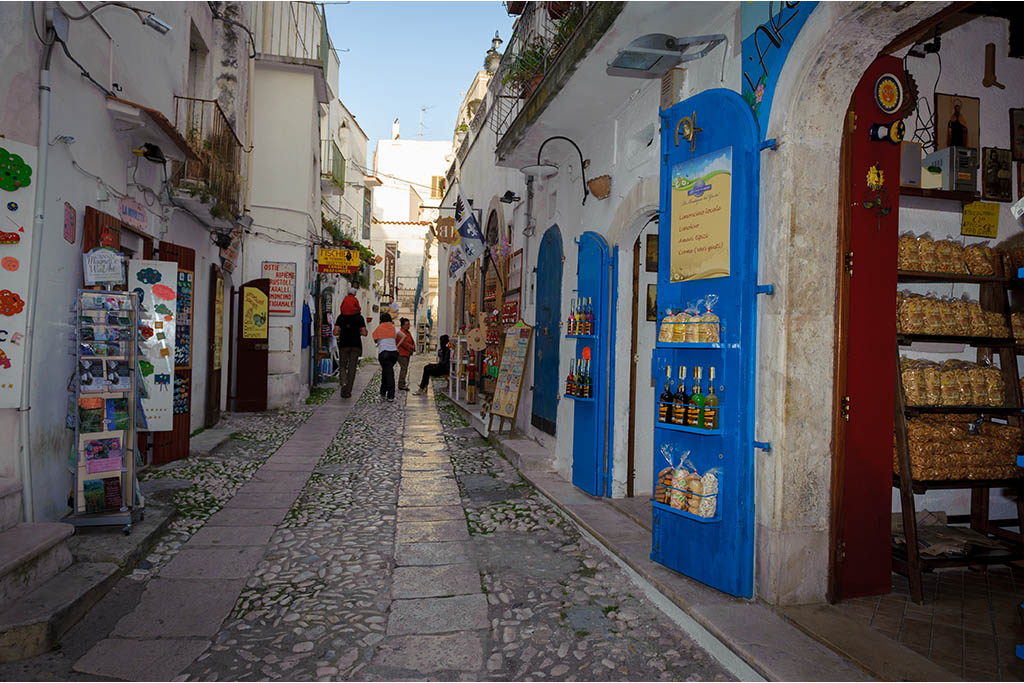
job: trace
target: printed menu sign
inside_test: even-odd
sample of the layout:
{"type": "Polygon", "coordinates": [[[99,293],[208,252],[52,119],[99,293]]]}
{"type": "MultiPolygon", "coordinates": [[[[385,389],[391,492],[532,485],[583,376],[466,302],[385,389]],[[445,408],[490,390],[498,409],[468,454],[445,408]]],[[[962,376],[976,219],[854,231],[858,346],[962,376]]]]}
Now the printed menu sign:
{"type": "Polygon", "coordinates": [[[295,311],[296,262],[271,262],[263,261],[262,266],[262,277],[270,280],[269,289],[269,316],[293,316],[295,311]]]}
{"type": "Polygon", "coordinates": [[[975,201],[963,205],[962,215],[961,234],[966,235],[990,238],[996,238],[998,234],[999,214],[999,203],[975,201]]]}
{"type": "Polygon", "coordinates": [[[491,414],[511,418],[515,417],[526,361],[528,356],[533,328],[520,321],[516,325],[508,328],[504,347],[502,353],[495,390],[492,400],[491,414]]]}
{"type": "Polygon", "coordinates": [[[671,228],[669,281],[674,282],[729,276],[730,272],[731,172],[732,151],[730,147],[677,164],[671,171],[671,228]]]}
{"type": "Polygon", "coordinates": [[[242,311],[243,339],[268,339],[268,312],[269,304],[267,295],[257,288],[249,286],[242,289],[244,293],[242,311]]]}

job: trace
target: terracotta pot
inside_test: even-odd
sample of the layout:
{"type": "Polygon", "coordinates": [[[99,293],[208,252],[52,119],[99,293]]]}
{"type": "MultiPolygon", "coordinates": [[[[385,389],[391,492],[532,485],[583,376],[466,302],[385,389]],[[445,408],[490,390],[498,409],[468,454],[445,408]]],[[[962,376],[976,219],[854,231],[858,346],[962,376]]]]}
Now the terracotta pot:
{"type": "Polygon", "coordinates": [[[529,99],[535,91],[545,76],[543,73],[538,73],[533,76],[523,84],[523,89],[521,95],[522,99],[529,99]]]}
{"type": "Polygon", "coordinates": [[[547,12],[550,19],[555,20],[561,19],[567,15],[571,8],[573,3],[572,2],[558,1],[552,1],[550,0],[546,3],[547,7],[547,12]]]}

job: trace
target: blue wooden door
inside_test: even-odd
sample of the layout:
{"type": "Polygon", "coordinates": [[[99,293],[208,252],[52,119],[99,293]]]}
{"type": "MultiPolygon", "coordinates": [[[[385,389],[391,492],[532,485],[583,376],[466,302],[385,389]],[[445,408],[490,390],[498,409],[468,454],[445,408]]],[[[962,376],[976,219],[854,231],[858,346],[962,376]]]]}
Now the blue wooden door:
{"type": "Polygon", "coordinates": [[[537,268],[536,321],[535,328],[533,397],[531,423],[539,429],[554,436],[557,416],[557,398],[559,387],[559,357],[561,294],[563,261],[562,240],[558,226],[553,226],[545,232],[540,245],[537,268]]]}
{"type": "Polygon", "coordinates": [[[572,484],[590,494],[597,496],[610,496],[610,489],[614,417],[610,413],[613,402],[614,357],[611,352],[614,347],[614,312],[613,275],[615,258],[603,237],[595,232],[586,232],[578,239],[577,286],[573,298],[583,299],[589,306],[594,316],[594,332],[587,335],[566,335],[575,340],[575,359],[589,359],[589,367],[592,396],[587,398],[568,396],[574,403],[572,484]]]}
{"type": "MultiPolygon", "coordinates": [[[[689,488],[684,507],[653,502],[652,559],[726,593],[746,597],[752,596],[754,535],[754,468],[755,324],[757,284],[759,138],[750,107],[733,91],[718,89],[703,92],[662,112],[661,210],[659,223],[658,338],[653,359],[656,398],[664,390],[667,367],[675,389],[680,366],[687,367],[687,393],[691,394],[697,367],[702,372],[701,393],[707,394],[710,369],[715,368],[715,392],[720,403],[717,429],[661,422],[656,410],[652,418],[655,445],[653,478],[668,466],[667,455],[677,461],[685,456],[683,469],[705,479],[689,488]],[[712,312],[720,318],[720,340],[669,341],[671,334],[662,334],[668,310],[677,313],[710,294],[717,298],[712,312]],[[717,487],[713,501],[692,495],[717,487]]],[[[689,327],[672,318],[667,326],[689,327]]]]}

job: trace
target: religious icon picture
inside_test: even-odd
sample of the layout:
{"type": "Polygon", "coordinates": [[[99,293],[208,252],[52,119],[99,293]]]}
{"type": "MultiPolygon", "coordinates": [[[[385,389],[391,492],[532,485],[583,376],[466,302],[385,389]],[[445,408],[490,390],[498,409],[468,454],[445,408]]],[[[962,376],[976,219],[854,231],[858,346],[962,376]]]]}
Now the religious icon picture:
{"type": "Polygon", "coordinates": [[[657,321],[657,301],[656,294],[657,284],[647,284],[646,309],[646,321],[657,321]]]}
{"type": "Polygon", "coordinates": [[[982,154],[982,198],[991,201],[1012,202],[1012,171],[1011,150],[985,147],[982,154]]]}
{"type": "Polygon", "coordinates": [[[1016,166],[1017,168],[1017,200],[1024,198],[1024,162],[1017,162],[1016,166]]]}
{"type": "Polygon", "coordinates": [[[645,264],[645,271],[654,273],[658,272],[658,233],[646,235],[645,264]]]}
{"type": "Polygon", "coordinates": [[[939,93],[935,93],[935,149],[939,150],[948,147],[964,147],[979,148],[979,122],[980,102],[979,98],[939,93]]]}
{"type": "Polygon", "coordinates": [[[1012,158],[1016,161],[1024,161],[1024,108],[1010,108],[1009,113],[1010,120],[1011,146],[1012,158]]]}

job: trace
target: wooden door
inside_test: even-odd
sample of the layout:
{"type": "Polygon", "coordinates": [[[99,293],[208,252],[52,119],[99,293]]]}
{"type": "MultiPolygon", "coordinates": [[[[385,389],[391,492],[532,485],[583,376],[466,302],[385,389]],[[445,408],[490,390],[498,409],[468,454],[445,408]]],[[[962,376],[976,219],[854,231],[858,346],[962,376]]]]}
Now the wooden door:
{"type": "Polygon", "coordinates": [[[551,435],[555,435],[559,387],[561,379],[559,375],[559,351],[561,332],[559,328],[561,308],[561,293],[563,262],[562,240],[558,226],[553,226],[544,233],[539,251],[537,270],[536,320],[534,354],[533,393],[531,423],[539,429],[551,435]]]}
{"type": "Polygon", "coordinates": [[[836,376],[834,407],[833,491],[829,599],[834,600],[886,593],[891,590],[891,515],[894,424],[896,287],[900,157],[900,145],[869,139],[872,123],[892,123],[897,117],[884,114],[875,101],[875,85],[886,72],[903,77],[902,61],[893,57],[880,57],[867,70],[853,93],[845,122],[840,185],[840,246],[838,258],[836,376]],[[867,186],[868,171],[874,165],[884,173],[883,204],[888,213],[877,207],[866,207],[878,194],[867,186]]]}
{"type": "Polygon", "coordinates": [[[265,411],[267,407],[269,297],[269,279],[262,278],[245,283],[239,290],[236,341],[237,354],[235,372],[235,409],[239,411],[265,411]]]}
{"type": "Polygon", "coordinates": [[[224,278],[220,268],[217,264],[211,264],[207,338],[207,368],[206,399],[204,419],[204,426],[208,428],[212,427],[220,420],[221,374],[221,367],[223,360],[223,347],[224,278]]]}

